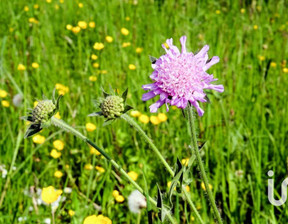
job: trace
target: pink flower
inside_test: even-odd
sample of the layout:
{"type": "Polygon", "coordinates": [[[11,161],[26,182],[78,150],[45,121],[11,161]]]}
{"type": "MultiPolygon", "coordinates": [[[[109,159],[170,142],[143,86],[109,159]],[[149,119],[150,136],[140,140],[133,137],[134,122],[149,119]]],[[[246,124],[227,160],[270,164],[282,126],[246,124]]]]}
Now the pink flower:
{"type": "Polygon", "coordinates": [[[168,112],[168,104],[177,106],[179,108],[185,108],[189,102],[195,107],[200,117],[205,113],[200,107],[198,101],[202,102],[206,102],[206,94],[204,93],[204,89],[212,89],[221,92],[225,91],[223,85],[219,85],[211,84],[211,82],[216,81],[211,73],[211,76],[206,72],[211,66],[219,62],[219,57],[215,56],[208,60],[208,54],[209,46],[205,45],[195,56],[192,52],[187,52],[185,44],[186,42],[186,36],[182,36],[180,40],[182,47],[181,53],[177,47],[173,45],[173,38],[169,39],[165,42],[170,46],[168,50],[163,43],[162,47],[165,49],[166,53],[152,63],[152,67],[154,70],[150,78],[156,82],[147,85],[143,85],[142,88],[150,91],[142,95],[142,100],[146,101],[158,95],[160,96],[160,99],[155,103],[150,106],[150,112],[154,113],[165,103],[168,112]]]}

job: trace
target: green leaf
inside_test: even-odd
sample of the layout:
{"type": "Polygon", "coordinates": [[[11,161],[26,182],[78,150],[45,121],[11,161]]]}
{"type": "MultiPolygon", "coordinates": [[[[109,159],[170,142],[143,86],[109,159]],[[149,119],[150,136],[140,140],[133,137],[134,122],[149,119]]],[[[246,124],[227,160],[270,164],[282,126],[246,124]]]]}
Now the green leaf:
{"type": "Polygon", "coordinates": [[[109,96],[111,95],[106,92],[105,91],[102,86],[101,89],[101,90],[105,98],[109,96]]]}
{"type": "Polygon", "coordinates": [[[133,107],[129,105],[126,105],[124,109],[123,113],[125,113],[130,110],[134,108],[133,107]]]}
{"type": "Polygon", "coordinates": [[[103,115],[102,111],[98,112],[95,112],[88,115],[89,117],[96,116],[103,116],[103,115]]]}
{"type": "Polygon", "coordinates": [[[122,93],[122,97],[124,101],[124,105],[125,104],[128,92],[128,88],[122,93]]]}
{"type": "Polygon", "coordinates": [[[159,219],[160,217],[161,222],[163,222],[165,218],[164,206],[163,201],[162,194],[158,185],[157,183],[158,194],[157,199],[157,207],[161,210],[158,213],[159,219]]]}
{"type": "Polygon", "coordinates": [[[27,130],[25,134],[24,138],[26,138],[30,137],[39,132],[42,130],[41,125],[42,124],[31,124],[27,130]]]}
{"type": "Polygon", "coordinates": [[[54,113],[59,110],[59,104],[60,100],[63,96],[64,95],[59,95],[56,101],[56,106],[55,104],[56,107],[54,111],[54,113]]]}
{"type": "Polygon", "coordinates": [[[112,124],[115,119],[107,119],[109,120],[105,120],[103,124],[103,127],[108,125],[112,124]]]}
{"type": "Polygon", "coordinates": [[[151,209],[149,195],[148,186],[147,184],[145,172],[143,170],[143,175],[145,186],[144,184],[145,188],[145,195],[147,203],[147,211],[148,219],[148,223],[150,224],[154,223],[152,221],[152,214],[153,210],[151,209]]]}

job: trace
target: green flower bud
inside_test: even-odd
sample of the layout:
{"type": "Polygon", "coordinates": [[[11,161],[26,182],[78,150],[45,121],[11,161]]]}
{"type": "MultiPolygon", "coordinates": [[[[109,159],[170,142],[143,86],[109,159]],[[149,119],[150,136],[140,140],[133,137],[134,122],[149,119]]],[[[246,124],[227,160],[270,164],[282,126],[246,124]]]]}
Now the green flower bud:
{"type": "Polygon", "coordinates": [[[52,100],[41,100],[33,110],[32,113],[33,119],[35,123],[45,123],[49,121],[49,120],[54,114],[56,107],[52,100]]]}
{"type": "Polygon", "coordinates": [[[107,96],[103,101],[100,106],[101,108],[101,110],[105,118],[112,119],[121,116],[125,109],[124,103],[124,99],[121,97],[114,95],[110,96],[107,96]]]}

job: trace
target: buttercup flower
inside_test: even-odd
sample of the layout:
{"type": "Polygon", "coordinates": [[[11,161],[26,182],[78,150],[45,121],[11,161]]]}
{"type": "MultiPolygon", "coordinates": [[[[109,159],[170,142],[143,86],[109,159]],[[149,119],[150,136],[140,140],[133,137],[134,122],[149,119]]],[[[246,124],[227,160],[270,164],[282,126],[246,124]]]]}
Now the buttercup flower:
{"type": "Polygon", "coordinates": [[[0,89],[0,98],[5,98],[8,94],[5,90],[0,89]]]}
{"type": "Polygon", "coordinates": [[[64,175],[63,174],[61,171],[57,170],[58,171],[55,171],[54,175],[56,178],[60,178],[64,175]]]}
{"type": "Polygon", "coordinates": [[[132,213],[136,213],[136,214],[140,213],[142,208],[146,208],[147,204],[146,202],[146,198],[144,197],[142,193],[141,194],[138,190],[134,190],[130,195],[128,198],[128,203],[129,209],[132,213]]]}
{"type": "Polygon", "coordinates": [[[115,93],[111,94],[106,93],[103,89],[102,91],[105,99],[101,98],[97,101],[96,102],[96,106],[100,108],[101,110],[100,112],[96,112],[89,115],[90,116],[103,116],[108,119],[104,122],[112,121],[119,117],[123,114],[132,109],[132,107],[128,105],[126,105],[126,101],[128,90],[128,89],[125,90],[121,96],[117,94],[116,96],[115,93]]]}
{"type": "Polygon", "coordinates": [[[61,151],[62,150],[64,149],[64,142],[61,140],[55,140],[54,142],[53,140],[53,145],[56,149],[61,151]]]}
{"type": "Polygon", "coordinates": [[[87,123],[86,126],[86,130],[89,132],[94,132],[92,131],[96,130],[96,125],[92,123],[87,123]]]}
{"type": "Polygon", "coordinates": [[[160,96],[160,99],[155,103],[150,106],[150,112],[155,113],[165,103],[168,112],[168,104],[176,106],[183,109],[187,106],[188,102],[195,107],[199,115],[201,116],[205,113],[200,107],[198,101],[202,102],[206,102],[206,95],[203,90],[206,89],[212,89],[221,92],[225,91],[223,85],[215,85],[210,83],[217,80],[206,72],[211,66],[219,62],[219,57],[215,56],[208,60],[208,54],[209,46],[205,45],[195,56],[192,52],[187,52],[186,47],[186,36],[182,36],[180,40],[182,47],[181,53],[179,50],[175,45],[174,47],[172,38],[166,41],[169,47],[169,49],[162,45],[166,53],[158,59],[151,57],[153,72],[150,78],[155,82],[151,84],[143,85],[142,89],[151,91],[142,95],[142,100],[146,101],[158,95],[160,96]]]}
{"type": "Polygon", "coordinates": [[[43,188],[43,189],[41,193],[41,197],[44,202],[48,204],[50,204],[56,201],[61,194],[62,194],[62,190],[57,190],[52,186],[48,186],[50,187],[43,188]]]}
{"type": "Polygon", "coordinates": [[[112,224],[112,222],[109,218],[102,215],[97,215],[99,216],[93,215],[86,217],[84,220],[83,224],[98,224],[96,223],[103,224],[112,224]]]}
{"type": "Polygon", "coordinates": [[[115,197],[115,199],[118,203],[122,203],[125,199],[122,195],[119,195],[115,197]]]}
{"type": "Polygon", "coordinates": [[[10,105],[9,101],[5,100],[2,100],[1,103],[3,107],[9,107],[10,105]]]}
{"type": "Polygon", "coordinates": [[[138,176],[138,175],[135,171],[132,171],[128,172],[128,174],[131,178],[132,179],[135,181],[137,180],[138,176]]]}
{"type": "Polygon", "coordinates": [[[54,158],[55,159],[59,158],[61,156],[61,152],[59,152],[55,149],[52,149],[50,153],[50,156],[54,158]]]}
{"type": "Polygon", "coordinates": [[[109,36],[107,36],[106,35],[105,40],[109,43],[113,42],[113,37],[109,36]]]}
{"type": "Polygon", "coordinates": [[[89,27],[91,28],[95,28],[96,25],[94,21],[90,21],[92,22],[89,22],[89,27]]]}

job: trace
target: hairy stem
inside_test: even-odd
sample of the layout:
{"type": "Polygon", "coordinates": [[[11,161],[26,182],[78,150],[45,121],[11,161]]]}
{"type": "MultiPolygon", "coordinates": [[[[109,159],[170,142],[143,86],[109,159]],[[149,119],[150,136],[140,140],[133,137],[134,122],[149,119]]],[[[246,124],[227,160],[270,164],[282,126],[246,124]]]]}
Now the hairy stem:
{"type": "MultiPolygon", "coordinates": [[[[145,194],[144,190],[127,174],[125,170],[123,170],[121,166],[108,155],[104,150],[100,148],[90,140],[78,131],[72,127],[70,126],[62,120],[52,117],[51,119],[51,123],[57,127],[58,127],[66,131],[71,133],[75,136],[81,139],[86,142],[101,153],[113,166],[115,169],[119,170],[120,173],[125,176],[132,185],[143,194],[145,194]]],[[[169,212],[167,212],[167,216],[171,223],[176,224],[176,223],[173,217],[171,216],[169,212]]],[[[150,203],[151,201],[154,206],[158,205],[157,204],[157,203],[154,199],[149,196],[150,203]]]]}
{"type": "Polygon", "coordinates": [[[222,220],[219,212],[216,205],[211,189],[209,188],[209,184],[208,180],[203,163],[199,152],[198,147],[197,141],[195,124],[194,120],[193,109],[191,105],[189,105],[188,108],[188,116],[189,126],[192,137],[192,141],[193,147],[196,157],[197,162],[200,170],[201,176],[202,179],[205,185],[206,191],[208,195],[209,200],[212,206],[212,208],[214,212],[214,214],[218,223],[222,224],[222,220]]]}
{"type": "MultiPolygon", "coordinates": [[[[174,177],[174,172],[163,157],[159,150],[158,149],[144,131],[129,115],[125,114],[124,114],[120,116],[122,117],[121,118],[129,123],[132,127],[136,129],[140,134],[148,143],[153,150],[164,165],[169,172],[173,179],[174,177]]],[[[196,209],[194,204],[190,198],[189,194],[186,191],[186,195],[184,192],[184,196],[189,203],[189,204],[196,215],[196,216],[200,223],[203,223],[203,221],[200,215],[196,209]]]]}
{"type": "Polygon", "coordinates": [[[131,126],[137,130],[140,134],[148,143],[152,149],[155,153],[166,168],[168,170],[172,177],[174,177],[174,173],[173,171],[162,155],[158,149],[152,141],[143,130],[130,116],[126,114],[122,114],[121,117],[124,120],[128,122],[131,126]]]}

